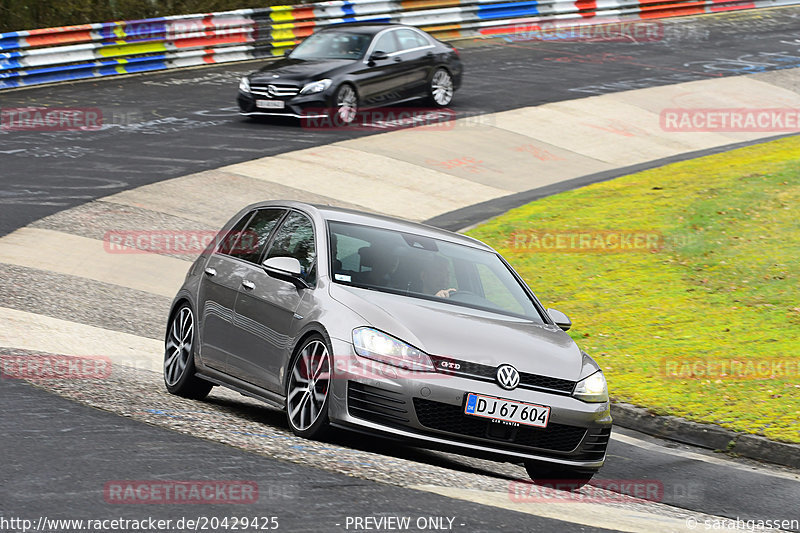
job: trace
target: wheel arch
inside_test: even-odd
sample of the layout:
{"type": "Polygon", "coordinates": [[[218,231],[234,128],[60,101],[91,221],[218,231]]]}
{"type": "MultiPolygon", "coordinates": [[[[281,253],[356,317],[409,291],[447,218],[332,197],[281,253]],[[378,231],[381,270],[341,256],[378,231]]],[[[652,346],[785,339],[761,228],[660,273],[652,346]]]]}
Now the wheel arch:
{"type": "Polygon", "coordinates": [[[197,320],[197,313],[194,304],[186,294],[179,294],[173,301],[168,316],[165,332],[164,331],[165,337],[169,333],[169,329],[173,319],[178,310],[185,304],[187,304],[197,320]]]}
{"type": "Polygon", "coordinates": [[[325,342],[330,352],[331,358],[333,358],[331,338],[322,324],[317,321],[306,326],[299,332],[293,345],[283,373],[282,382],[284,392],[288,386],[289,372],[289,368],[303,345],[310,337],[317,335],[321,336],[325,342]]]}
{"type": "Polygon", "coordinates": [[[439,63],[431,67],[430,74],[428,78],[428,85],[432,82],[435,72],[440,69],[446,70],[453,80],[455,77],[453,71],[447,63],[439,63]]]}
{"type": "MultiPolygon", "coordinates": [[[[178,311],[184,304],[188,305],[195,319],[195,326],[196,344],[201,337],[201,332],[202,328],[200,322],[200,317],[194,301],[191,297],[188,292],[183,291],[178,293],[172,302],[166,323],[166,327],[164,331],[164,340],[169,334],[169,329],[173,319],[178,311]]],[[[194,351],[193,359],[196,366],[199,362],[202,368],[202,362],[199,355],[199,345],[194,351]]]]}
{"type": "Polygon", "coordinates": [[[356,94],[357,99],[360,104],[363,100],[362,94],[358,83],[354,80],[348,77],[338,81],[331,95],[331,102],[333,106],[336,106],[336,98],[341,87],[345,85],[352,87],[356,94]]]}

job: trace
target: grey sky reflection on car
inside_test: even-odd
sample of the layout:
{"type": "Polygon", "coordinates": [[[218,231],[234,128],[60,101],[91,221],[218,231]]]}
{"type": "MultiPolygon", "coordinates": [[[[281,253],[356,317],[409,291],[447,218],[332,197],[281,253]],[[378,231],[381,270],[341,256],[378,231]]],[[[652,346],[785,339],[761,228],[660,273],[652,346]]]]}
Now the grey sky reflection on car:
{"type": "Polygon", "coordinates": [[[528,295],[506,265],[494,253],[417,235],[370,227],[334,222],[329,222],[329,231],[337,243],[336,253],[331,266],[335,282],[406,295],[411,297],[445,299],[450,303],[524,317],[542,323],[542,318],[528,295]]]}

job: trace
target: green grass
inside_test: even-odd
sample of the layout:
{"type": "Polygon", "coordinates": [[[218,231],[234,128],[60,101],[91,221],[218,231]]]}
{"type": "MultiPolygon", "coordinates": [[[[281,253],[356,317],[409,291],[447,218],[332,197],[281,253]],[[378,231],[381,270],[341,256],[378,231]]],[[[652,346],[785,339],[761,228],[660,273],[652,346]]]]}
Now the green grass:
{"type": "Polygon", "coordinates": [[[564,311],[573,319],[572,337],[604,367],[613,399],[646,407],[657,414],[670,414],[788,442],[800,443],[800,243],[800,137],[792,137],[716,155],[674,164],[549,197],[511,211],[467,233],[496,247],[519,271],[546,306],[564,311]],[[607,230],[645,230],[663,237],[664,246],[654,251],[550,252],[520,247],[518,234],[533,231],[588,232],[607,230]],[[790,363],[771,372],[733,376],[714,369],[710,375],[689,375],[683,362],[741,365],[769,362],[776,360],[790,363]],[[677,366],[680,375],[669,374],[677,366]]]}

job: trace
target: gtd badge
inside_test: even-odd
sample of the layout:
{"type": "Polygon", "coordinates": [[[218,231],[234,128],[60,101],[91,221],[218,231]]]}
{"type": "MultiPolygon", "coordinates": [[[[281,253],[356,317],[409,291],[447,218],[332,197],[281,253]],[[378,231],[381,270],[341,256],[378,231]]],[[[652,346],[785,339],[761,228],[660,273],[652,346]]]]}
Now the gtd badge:
{"type": "Polygon", "coordinates": [[[507,390],[515,389],[519,385],[520,377],[519,372],[512,365],[504,364],[497,367],[496,379],[497,383],[503,388],[507,390]]]}

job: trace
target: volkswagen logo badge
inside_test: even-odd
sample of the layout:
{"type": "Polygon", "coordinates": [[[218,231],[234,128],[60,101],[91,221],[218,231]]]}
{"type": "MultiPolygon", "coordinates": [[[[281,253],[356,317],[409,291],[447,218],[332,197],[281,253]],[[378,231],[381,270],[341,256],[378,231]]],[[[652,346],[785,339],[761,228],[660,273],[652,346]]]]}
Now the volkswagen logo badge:
{"type": "Polygon", "coordinates": [[[273,85],[268,85],[267,90],[267,94],[272,97],[274,97],[276,94],[276,87],[273,85]]]}
{"type": "Polygon", "coordinates": [[[508,364],[504,364],[497,367],[496,379],[497,383],[504,389],[509,390],[513,390],[519,385],[520,379],[520,375],[516,368],[508,364]]]}

